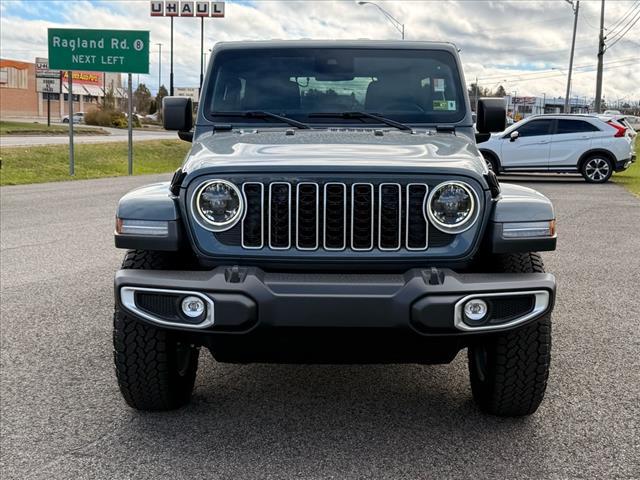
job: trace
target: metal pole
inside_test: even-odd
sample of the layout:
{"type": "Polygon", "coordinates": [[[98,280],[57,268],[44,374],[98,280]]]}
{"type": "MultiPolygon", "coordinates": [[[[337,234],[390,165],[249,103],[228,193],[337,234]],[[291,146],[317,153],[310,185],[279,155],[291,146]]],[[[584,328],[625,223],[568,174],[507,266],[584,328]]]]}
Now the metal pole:
{"type": "Polygon", "coordinates": [[[604,22],[605,0],[601,0],[601,16],[600,23],[599,44],[598,53],[597,76],[596,87],[595,110],[596,113],[600,113],[601,107],[603,72],[603,56],[605,52],[604,31],[604,22]]]}
{"type": "Polygon", "coordinates": [[[402,40],[406,39],[405,38],[405,26],[406,25],[402,24],[402,33],[401,31],[402,36],[402,40]]]}
{"type": "Polygon", "coordinates": [[[204,17],[201,17],[201,39],[200,66],[200,90],[202,87],[203,82],[204,60],[204,17]]]}
{"type": "Polygon", "coordinates": [[[479,91],[478,88],[478,78],[476,75],[475,82],[475,110],[477,114],[478,100],[479,91]]]}
{"type": "Polygon", "coordinates": [[[130,72],[128,75],[128,175],[133,175],[133,147],[132,140],[133,142],[132,133],[133,118],[132,103],[133,105],[132,96],[132,75],[130,72]]]}
{"type": "Polygon", "coordinates": [[[570,113],[569,103],[569,99],[571,87],[572,66],[573,66],[575,44],[577,27],[578,16],[579,8],[579,0],[577,0],[574,11],[574,20],[572,41],[571,48],[569,67],[568,74],[566,91],[564,109],[564,113],[570,113]]]}
{"type": "Polygon", "coordinates": [[[173,17],[170,17],[171,22],[170,49],[170,93],[169,91],[170,96],[174,96],[174,84],[173,61],[173,17]]]}
{"type": "Polygon", "coordinates": [[[158,93],[160,88],[162,82],[161,81],[161,63],[162,59],[161,55],[162,43],[158,43],[157,45],[159,46],[159,64],[158,83],[158,93]]]}
{"type": "Polygon", "coordinates": [[[73,116],[73,104],[72,81],[72,71],[68,71],[68,81],[69,121],[69,162],[69,173],[71,177],[75,175],[74,143],[73,116]]]}
{"type": "Polygon", "coordinates": [[[50,94],[51,93],[47,92],[47,125],[49,128],[50,124],[51,117],[50,106],[50,94]]]}

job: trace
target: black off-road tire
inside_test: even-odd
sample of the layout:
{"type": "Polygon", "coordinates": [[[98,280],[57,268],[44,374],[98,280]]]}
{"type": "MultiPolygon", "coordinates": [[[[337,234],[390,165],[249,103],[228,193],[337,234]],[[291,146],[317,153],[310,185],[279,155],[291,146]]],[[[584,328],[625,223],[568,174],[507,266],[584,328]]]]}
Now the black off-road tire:
{"type": "MultiPolygon", "coordinates": [[[[176,409],[188,403],[191,397],[197,371],[199,351],[181,338],[179,333],[159,328],[139,321],[122,310],[116,305],[114,316],[114,325],[113,336],[115,369],[120,391],[127,404],[138,410],[157,411],[176,409]]],[[[167,269],[177,261],[166,253],[136,250],[127,252],[122,265],[123,269],[167,269]]]]}
{"type": "MultiPolygon", "coordinates": [[[[548,379],[551,347],[551,315],[547,314],[534,322],[514,330],[490,335],[469,347],[468,355],[471,386],[474,399],[481,409],[488,413],[500,416],[523,416],[532,414],[537,410],[543,399],[548,379]]],[[[544,266],[538,253],[515,253],[502,255],[495,258],[499,270],[506,273],[523,273],[544,272],[544,266]]]]}

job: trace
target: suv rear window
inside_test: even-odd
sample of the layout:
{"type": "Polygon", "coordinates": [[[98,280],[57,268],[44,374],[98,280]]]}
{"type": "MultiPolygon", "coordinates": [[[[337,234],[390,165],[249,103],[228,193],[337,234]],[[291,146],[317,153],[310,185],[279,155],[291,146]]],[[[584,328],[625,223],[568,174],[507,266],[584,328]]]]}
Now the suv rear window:
{"type": "MultiPolygon", "coordinates": [[[[363,111],[378,114],[401,122],[418,123],[451,123],[463,119],[466,112],[465,98],[454,56],[443,50],[351,49],[346,48],[279,48],[275,49],[260,49],[224,50],[216,54],[212,73],[206,87],[206,116],[212,120],[237,121],[237,117],[223,114],[231,112],[268,111],[306,122],[327,122],[327,118],[308,117],[314,113],[340,113],[350,111],[363,111]]],[[[362,119],[331,119],[331,123],[352,122],[362,123],[362,119]]],[[[242,118],[243,123],[254,120],[242,118]]]]}
{"type": "Polygon", "coordinates": [[[586,121],[573,119],[571,120],[567,120],[559,119],[557,127],[557,134],[579,133],[583,132],[587,132],[600,131],[597,127],[586,121]]]}

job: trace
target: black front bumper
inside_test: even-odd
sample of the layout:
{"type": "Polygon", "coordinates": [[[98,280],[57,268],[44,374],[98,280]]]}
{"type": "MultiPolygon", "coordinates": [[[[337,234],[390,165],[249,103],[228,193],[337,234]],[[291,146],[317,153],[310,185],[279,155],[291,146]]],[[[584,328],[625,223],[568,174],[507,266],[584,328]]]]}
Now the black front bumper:
{"type": "Polygon", "coordinates": [[[121,308],[143,321],[184,332],[198,343],[209,346],[217,358],[230,361],[273,361],[284,360],[286,352],[296,350],[307,340],[312,341],[301,350],[310,354],[314,345],[325,352],[339,342],[347,342],[346,349],[355,352],[354,344],[370,345],[371,354],[353,353],[361,361],[423,361],[441,347],[448,358],[479,335],[520,327],[552,310],[555,294],[555,278],[549,274],[458,274],[450,270],[413,269],[401,274],[330,274],[270,273],[257,268],[219,267],[210,271],[173,271],[119,270],[115,278],[116,300],[121,308]],[[200,295],[206,299],[213,314],[208,320],[196,325],[180,319],[179,311],[173,318],[160,316],[145,304],[145,309],[140,308],[135,299],[139,292],[152,293],[157,290],[159,295],[173,295],[178,312],[181,298],[189,292],[200,295]],[[534,294],[544,298],[546,303],[533,307],[496,323],[493,319],[472,328],[463,321],[462,304],[469,296],[481,296],[491,305],[513,298],[523,299],[534,294]]]}

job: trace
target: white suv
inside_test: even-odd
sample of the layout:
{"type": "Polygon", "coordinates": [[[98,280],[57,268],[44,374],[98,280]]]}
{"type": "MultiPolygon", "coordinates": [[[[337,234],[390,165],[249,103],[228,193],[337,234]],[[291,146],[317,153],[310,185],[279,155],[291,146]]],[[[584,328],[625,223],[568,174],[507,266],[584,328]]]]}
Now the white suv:
{"type": "Polygon", "coordinates": [[[626,127],[613,119],[605,120],[589,115],[566,115],[538,115],[527,118],[511,126],[503,132],[491,135],[490,139],[478,145],[488,164],[496,173],[505,172],[580,172],[588,183],[605,183],[613,173],[627,169],[635,159],[633,140],[626,127]]]}

